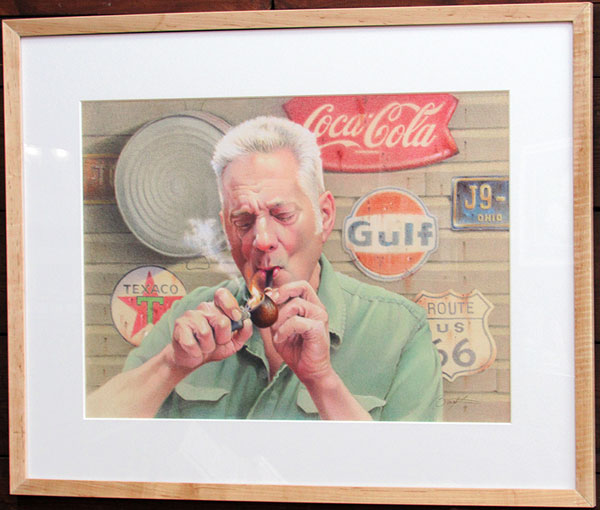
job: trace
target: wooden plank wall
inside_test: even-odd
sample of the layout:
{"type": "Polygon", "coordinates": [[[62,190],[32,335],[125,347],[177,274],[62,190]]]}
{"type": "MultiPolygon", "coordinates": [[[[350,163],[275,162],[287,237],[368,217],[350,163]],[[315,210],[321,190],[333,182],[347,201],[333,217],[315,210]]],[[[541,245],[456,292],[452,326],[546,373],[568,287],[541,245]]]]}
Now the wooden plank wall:
{"type": "MultiPolygon", "coordinates": [[[[9,18],[79,15],[206,11],[213,10],[295,9],[312,8],[341,8],[414,5],[424,5],[526,3],[507,0],[457,0],[453,1],[433,0],[208,0],[171,0],[167,2],[154,0],[0,0],[0,17],[9,18]]],[[[0,235],[0,263],[4,273],[0,281],[0,502],[0,508],[25,510],[40,509],[117,509],[129,510],[140,509],[149,510],[161,508],[177,509],[198,508],[199,503],[182,501],[175,502],[134,500],[51,498],[30,496],[12,496],[8,494],[8,395],[6,337],[7,333],[6,320],[5,234],[3,229],[0,235]]],[[[600,169],[600,77],[600,0],[594,0],[594,122],[594,169],[600,169]]],[[[239,509],[274,509],[293,508],[305,510],[323,508],[334,505],[301,504],[200,502],[206,510],[241,508],[239,509]]],[[[600,178],[595,182],[594,203],[595,238],[600,239],[600,184],[600,178]]],[[[0,148],[0,214],[4,222],[5,216],[4,189],[4,143],[0,148]]],[[[596,359],[600,358],[600,318],[596,306],[596,359]]],[[[600,242],[596,241],[595,246],[596,275],[600,274],[600,242]]],[[[4,136],[3,114],[0,118],[0,133],[4,136]]],[[[596,293],[600,292],[599,278],[596,276],[596,293]]],[[[596,384],[597,408],[599,388],[596,384]]],[[[597,445],[600,437],[597,432],[597,445]]]]}

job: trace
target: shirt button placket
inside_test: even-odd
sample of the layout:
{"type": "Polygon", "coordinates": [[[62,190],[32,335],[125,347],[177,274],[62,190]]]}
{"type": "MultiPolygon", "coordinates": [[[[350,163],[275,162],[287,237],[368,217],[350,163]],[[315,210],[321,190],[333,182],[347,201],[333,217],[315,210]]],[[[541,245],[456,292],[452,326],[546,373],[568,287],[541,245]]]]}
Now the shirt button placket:
{"type": "MultiPolygon", "coordinates": [[[[264,413],[271,416],[279,398],[278,395],[277,386],[281,386],[281,381],[282,373],[286,366],[282,366],[265,388],[260,394],[247,416],[247,418],[254,418],[257,413],[264,413]]],[[[262,370],[265,370],[265,378],[267,375],[266,369],[261,368],[258,375],[262,377],[262,370]]]]}

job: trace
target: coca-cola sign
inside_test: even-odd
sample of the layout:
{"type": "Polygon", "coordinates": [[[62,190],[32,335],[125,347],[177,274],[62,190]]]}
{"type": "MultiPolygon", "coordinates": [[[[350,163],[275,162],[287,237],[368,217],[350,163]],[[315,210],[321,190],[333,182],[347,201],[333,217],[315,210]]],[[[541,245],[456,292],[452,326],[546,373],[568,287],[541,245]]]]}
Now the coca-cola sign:
{"type": "Polygon", "coordinates": [[[448,128],[448,124],[455,110],[458,100],[450,94],[412,94],[404,95],[338,96],[302,97],[293,98],[283,106],[289,118],[307,128],[317,136],[325,170],[341,172],[371,172],[409,169],[438,162],[452,156],[458,152],[456,144],[448,128]]]}

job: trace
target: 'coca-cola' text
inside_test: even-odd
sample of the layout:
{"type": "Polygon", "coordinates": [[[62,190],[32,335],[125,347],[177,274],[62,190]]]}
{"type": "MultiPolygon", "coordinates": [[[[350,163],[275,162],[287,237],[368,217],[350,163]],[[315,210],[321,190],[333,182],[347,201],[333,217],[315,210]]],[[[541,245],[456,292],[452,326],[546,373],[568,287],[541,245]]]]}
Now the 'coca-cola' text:
{"type": "Polygon", "coordinates": [[[292,99],[284,105],[285,111],[292,120],[303,125],[317,136],[325,169],[330,171],[367,172],[408,169],[440,161],[457,153],[457,147],[447,127],[458,101],[450,94],[412,94],[414,95],[302,97],[292,99]]]}

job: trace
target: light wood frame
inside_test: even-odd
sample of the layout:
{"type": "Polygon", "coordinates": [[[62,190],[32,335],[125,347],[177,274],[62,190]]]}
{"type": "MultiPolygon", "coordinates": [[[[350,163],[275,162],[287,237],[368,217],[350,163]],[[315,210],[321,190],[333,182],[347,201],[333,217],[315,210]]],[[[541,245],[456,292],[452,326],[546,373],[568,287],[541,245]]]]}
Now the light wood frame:
{"type": "Polygon", "coordinates": [[[592,232],[592,144],[591,29],[592,9],[591,3],[536,5],[382,8],[331,10],[267,11],[85,17],[46,19],[11,20],[3,22],[5,106],[8,308],[10,404],[10,488],[12,494],[109,497],[355,503],[547,506],[591,507],[596,504],[595,487],[593,317],[592,232]],[[575,320],[576,490],[484,489],[441,489],[366,487],[336,487],[197,484],[50,480],[28,478],[26,460],[26,423],[25,306],[23,168],[20,38],[36,36],[202,30],[227,30],[269,28],[406,25],[485,24],[549,22],[571,22],[573,27],[574,145],[573,163],[574,201],[575,320]]]}

